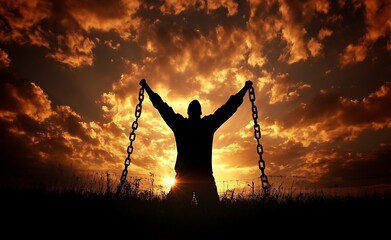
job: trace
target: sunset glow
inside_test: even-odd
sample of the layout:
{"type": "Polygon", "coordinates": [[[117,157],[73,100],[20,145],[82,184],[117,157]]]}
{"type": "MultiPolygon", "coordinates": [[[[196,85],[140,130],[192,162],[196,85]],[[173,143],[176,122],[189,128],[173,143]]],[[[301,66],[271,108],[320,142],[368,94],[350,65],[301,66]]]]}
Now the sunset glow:
{"type": "MultiPolygon", "coordinates": [[[[253,82],[266,167],[265,172],[273,186],[294,183],[295,188],[347,188],[368,189],[391,184],[391,86],[391,3],[387,0],[327,1],[310,0],[300,1],[273,0],[267,1],[124,1],[89,1],[3,0],[0,4],[0,97],[1,164],[0,181],[1,186],[49,185],[72,186],[84,176],[94,176],[90,182],[99,182],[100,189],[108,182],[114,190],[123,171],[139,97],[139,81],[144,78],[176,112],[186,117],[189,102],[197,98],[202,106],[202,116],[212,114],[249,80],[253,82]]],[[[220,193],[235,188],[247,193],[252,191],[248,184],[254,182],[258,188],[260,173],[251,104],[247,92],[242,104],[231,118],[222,125],[214,135],[213,150],[213,171],[220,193]]],[[[133,185],[139,177],[145,190],[159,186],[170,189],[173,179],[159,176],[175,176],[176,146],[174,135],[145,93],[131,154],[127,177],[133,185]]]]}
{"type": "Polygon", "coordinates": [[[175,178],[173,177],[165,177],[164,180],[165,188],[169,190],[171,187],[175,185],[175,178]]]}

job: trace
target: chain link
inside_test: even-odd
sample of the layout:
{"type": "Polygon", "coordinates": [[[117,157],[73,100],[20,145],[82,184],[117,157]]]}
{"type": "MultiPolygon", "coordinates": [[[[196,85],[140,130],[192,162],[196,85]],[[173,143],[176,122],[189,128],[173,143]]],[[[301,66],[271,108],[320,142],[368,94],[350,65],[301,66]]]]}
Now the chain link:
{"type": "Polygon", "coordinates": [[[133,148],[133,143],[136,139],[136,135],[135,131],[137,130],[138,126],[138,119],[140,118],[142,110],[142,103],[144,99],[144,89],[142,86],[139,91],[139,97],[138,95],[139,102],[136,106],[135,112],[135,116],[136,118],[132,124],[132,131],[129,136],[130,145],[127,148],[127,157],[125,158],[124,165],[125,166],[120,179],[120,182],[117,188],[117,193],[121,193],[122,191],[123,186],[126,181],[128,170],[127,170],[131,162],[130,154],[131,155],[132,154],[134,147],[133,148]]]}
{"type": "Polygon", "coordinates": [[[263,154],[264,152],[262,144],[260,142],[261,136],[260,125],[257,123],[258,115],[257,107],[255,105],[255,92],[253,87],[252,87],[250,88],[249,89],[249,99],[251,103],[252,107],[252,117],[254,121],[254,136],[257,141],[257,147],[256,145],[257,152],[259,156],[258,166],[261,171],[260,180],[261,178],[262,187],[265,194],[268,195],[270,192],[270,184],[269,184],[267,175],[265,173],[265,169],[266,167],[265,162],[263,158],[263,154]]]}

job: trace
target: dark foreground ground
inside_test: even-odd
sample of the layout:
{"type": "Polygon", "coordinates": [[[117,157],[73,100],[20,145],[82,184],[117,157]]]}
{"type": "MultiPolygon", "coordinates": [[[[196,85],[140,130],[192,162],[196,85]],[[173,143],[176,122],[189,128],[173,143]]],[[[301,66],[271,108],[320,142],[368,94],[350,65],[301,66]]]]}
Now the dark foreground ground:
{"type": "Polygon", "coordinates": [[[54,239],[61,239],[68,238],[77,239],[98,237],[108,239],[120,238],[133,239],[258,239],[273,238],[280,239],[285,237],[307,239],[325,239],[346,237],[351,240],[356,237],[374,239],[388,239],[391,232],[391,197],[374,195],[357,197],[324,197],[320,196],[287,198],[282,201],[269,198],[228,202],[222,201],[218,207],[212,208],[202,208],[198,206],[175,206],[159,199],[147,200],[113,194],[62,192],[51,192],[35,190],[2,190],[1,201],[2,234],[10,239],[25,237],[37,239],[47,238],[54,239]]]}

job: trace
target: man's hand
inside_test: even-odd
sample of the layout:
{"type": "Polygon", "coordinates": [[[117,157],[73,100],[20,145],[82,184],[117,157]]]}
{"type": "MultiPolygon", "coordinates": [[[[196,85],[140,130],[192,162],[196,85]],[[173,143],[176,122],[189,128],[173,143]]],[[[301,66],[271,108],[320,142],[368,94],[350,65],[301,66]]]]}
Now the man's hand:
{"type": "Polygon", "coordinates": [[[245,88],[248,89],[250,89],[251,88],[253,84],[251,80],[247,80],[245,84],[245,88]]]}
{"type": "Polygon", "coordinates": [[[144,88],[146,88],[148,84],[147,83],[145,79],[141,79],[143,80],[140,80],[139,84],[144,88]]]}

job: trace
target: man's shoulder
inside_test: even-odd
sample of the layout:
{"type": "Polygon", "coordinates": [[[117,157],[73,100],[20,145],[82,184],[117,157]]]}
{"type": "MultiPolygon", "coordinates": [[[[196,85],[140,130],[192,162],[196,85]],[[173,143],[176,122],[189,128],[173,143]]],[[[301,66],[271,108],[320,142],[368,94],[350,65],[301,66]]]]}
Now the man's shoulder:
{"type": "Polygon", "coordinates": [[[179,113],[175,113],[175,115],[174,115],[176,118],[185,120],[188,119],[184,117],[179,113]]]}
{"type": "Polygon", "coordinates": [[[204,116],[200,119],[203,120],[207,120],[213,117],[213,114],[209,114],[204,116]]]}
{"type": "Polygon", "coordinates": [[[203,123],[207,123],[213,121],[215,119],[214,114],[208,114],[210,115],[206,115],[201,118],[201,120],[203,123]]]}

